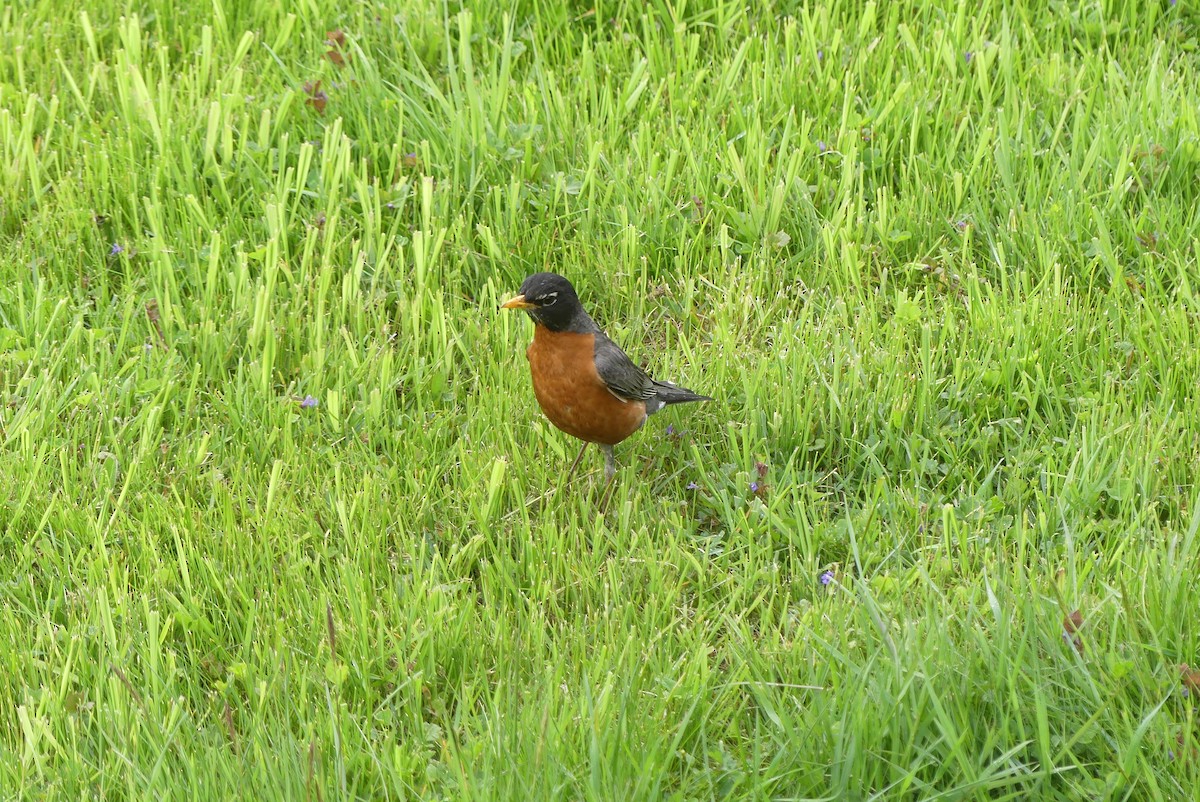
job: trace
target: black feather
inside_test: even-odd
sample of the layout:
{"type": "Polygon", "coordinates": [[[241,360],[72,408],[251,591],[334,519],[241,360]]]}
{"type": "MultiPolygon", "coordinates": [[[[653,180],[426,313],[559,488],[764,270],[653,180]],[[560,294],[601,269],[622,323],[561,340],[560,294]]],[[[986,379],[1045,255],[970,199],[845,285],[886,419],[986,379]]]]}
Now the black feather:
{"type": "Polygon", "coordinates": [[[596,335],[594,357],[597,371],[611,393],[624,400],[640,400],[646,402],[647,414],[653,414],[665,406],[680,403],[713,400],[708,397],[668,382],[655,380],[638,367],[622,350],[605,335],[601,333],[596,335]]]}
{"type": "Polygon", "coordinates": [[[593,353],[597,371],[611,392],[622,400],[647,400],[655,395],[654,381],[643,371],[613,342],[604,334],[596,333],[593,353]]]}
{"type": "Polygon", "coordinates": [[[694,392],[686,388],[675,385],[671,383],[654,380],[655,396],[661,400],[664,405],[691,402],[712,400],[712,398],[694,392]]]}

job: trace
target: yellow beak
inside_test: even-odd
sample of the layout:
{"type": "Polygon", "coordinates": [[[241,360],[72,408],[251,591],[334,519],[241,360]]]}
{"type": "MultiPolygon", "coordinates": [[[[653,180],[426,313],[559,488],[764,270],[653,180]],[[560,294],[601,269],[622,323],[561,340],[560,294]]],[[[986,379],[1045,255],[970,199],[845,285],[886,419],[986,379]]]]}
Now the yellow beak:
{"type": "Polygon", "coordinates": [[[501,309],[516,309],[521,310],[534,308],[536,305],[527,301],[526,300],[524,295],[518,295],[501,305],[501,309]]]}

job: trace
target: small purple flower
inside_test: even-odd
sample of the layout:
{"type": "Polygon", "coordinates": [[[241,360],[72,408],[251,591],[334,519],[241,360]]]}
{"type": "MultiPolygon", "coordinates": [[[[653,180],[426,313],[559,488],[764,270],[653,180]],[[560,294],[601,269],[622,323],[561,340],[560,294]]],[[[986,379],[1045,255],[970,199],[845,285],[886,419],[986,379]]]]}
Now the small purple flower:
{"type": "Polygon", "coordinates": [[[818,49],[816,55],[819,62],[823,61],[823,49],[818,49]]]}
{"type": "Polygon", "coordinates": [[[686,489],[691,490],[695,490],[699,487],[696,482],[692,481],[687,484],[686,489]]]}
{"type": "Polygon", "coordinates": [[[305,409],[310,408],[314,408],[318,405],[318,401],[313,395],[306,395],[300,402],[300,407],[305,409]]]}
{"type": "Polygon", "coordinates": [[[834,579],[834,572],[828,570],[820,575],[819,580],[822,585],[825,586],[829,585],[834,579]]]}
{"type": "Polygon", "coordinates": [[[667,436],[672,436],[674,433],[674,429],[673,424],[668,424],[665,432],[667,436]]]}
{"type": "Polygon", "coordinates": [[[966,64],[970,64],[974,55],[971,51],[966,51],[964,55],[964,59],[966,64]]]}
{"type": "Polygon", "coordinates": [[[110,250],[110,256],[115,256],[119,254],[124,252],[125,249],[118,243],[113,243],[110,250]]]}
{"type": "Polygon", "coordinates": [[[824,153],[827,151],[827,147],[826,143],[822,140],[818,140],[816,144],[820,153],[824,153]]]}
{"type": "Polygon", "coordinates": [[[759,491],[759,482],[751,482],[749,486],[751,492],[756,493],[759,491]]]}

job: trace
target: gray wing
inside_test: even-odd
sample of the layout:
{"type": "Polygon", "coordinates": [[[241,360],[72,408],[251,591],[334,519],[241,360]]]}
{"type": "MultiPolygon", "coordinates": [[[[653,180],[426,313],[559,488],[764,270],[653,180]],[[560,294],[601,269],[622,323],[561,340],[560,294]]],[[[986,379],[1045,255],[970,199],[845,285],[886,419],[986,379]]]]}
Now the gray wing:
{"type": "Polygon", "coordinates": [[[594,359],[597,371],[611,393],[623,400],[647,400],[657,395],[653,380],[643,371],[614,343],[602,333],[595,334],[594,359]]]}

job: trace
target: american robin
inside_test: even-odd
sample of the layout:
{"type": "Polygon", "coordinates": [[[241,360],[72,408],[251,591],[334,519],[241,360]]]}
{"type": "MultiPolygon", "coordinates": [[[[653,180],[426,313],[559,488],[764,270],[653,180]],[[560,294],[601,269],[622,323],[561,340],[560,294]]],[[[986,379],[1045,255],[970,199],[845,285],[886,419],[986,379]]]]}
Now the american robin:
{"type": "Polygon", "coordinates": [[[567,476],[575,471],[589,443],[597,443],[605,456],[605,478],[611,483],[617,468],[613,447],[641,428],[648,416],[672,404],[712,399],[667,382],[655,380],[638,367],[600,328],[584,310],[570,281],[556,274],[543,271],[526,277],[517,296],[503,304],[501,308],[525,310],[535,323],[534,338],[527,350],[535,396],[544,414],[559,429],[585,442],[567,476]]]}

